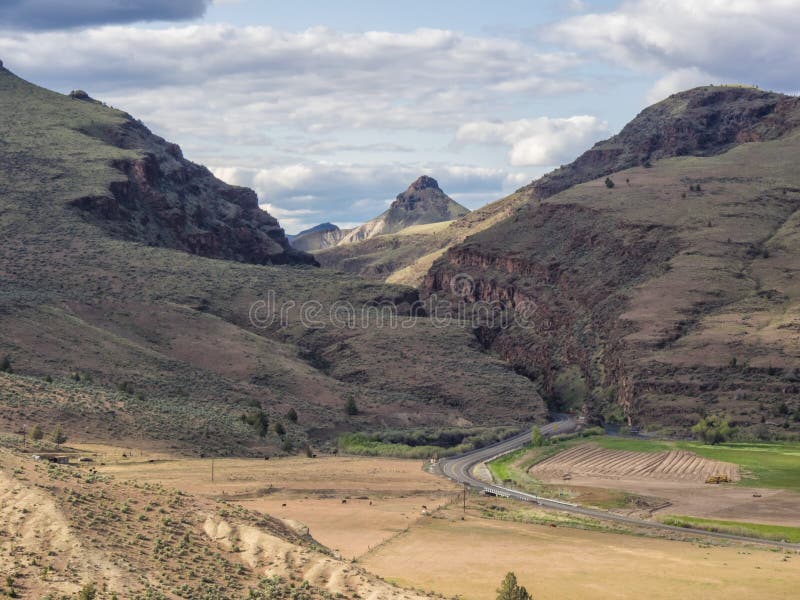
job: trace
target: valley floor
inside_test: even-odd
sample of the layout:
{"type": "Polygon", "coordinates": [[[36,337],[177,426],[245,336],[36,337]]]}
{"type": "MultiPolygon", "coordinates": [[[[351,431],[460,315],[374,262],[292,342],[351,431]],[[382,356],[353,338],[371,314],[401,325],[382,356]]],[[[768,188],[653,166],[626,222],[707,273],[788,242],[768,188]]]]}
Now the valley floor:
{"type": "MultiPolygon", "coordinates": [[[[244,459],[215,459],[215,481],[210,482],[210,459],[186,459],[149,463],[146,456],[120,460],[104,468],[104,473],[179,488],[187,492],[226,498],[248,508],[308,527],[313,537],[347,559],[354,559],[371,572],[401,585],[476,599],[490,598],[505,572],[513,569],[537,600],[573,598],[672,598],[677,591],[687,598],[787,598],[800,582],[800,555],[777,551],[755,545],[716,545],[690,538],[684,541],[624,534],[596,522],[597,531],[582,530],[583,525],[549,511],[530,520],[527,506],[503,500],[470,496],[465,520],[461,520],[459,487],[423,471],[423,461],[343,456],[262,460],[244,459]],[[503,505],[495,512],[493,501],[503,505]]],[[[673,514],[695,514],[690,508],[721,492],[733,507],[736,494],[743,497],[738,515],[744,520],[789,523],[795,513],[778,512],[772,521],[767,514],[751,512],[752,488],[716,486],[670,481],[653,483],[652,496],[670,496],[667,486],[687,503],[670,509],[673,514]]],[[[788,491],[766,490],[768,507],[783,495],[798,496],[788,491]]],[[[625,489],[624,481],[607,481],[610,489],[625,489]]],[[[589,481],[595,489],[603,482],[589,481]]]]}
{"type": "Polygon", "coordinates": [[[3,479],[9,490],[0,500],[6,522],[4,568],[19,571],[29,586],[39,577],[38,567],[21,569],[19,565],[54,563],[52,578],[69,575],[57,589],[74,593],[83,579],[117,577],[130,590],[141,584],[124,563],[126,552],[135,557],[135,533],[177,517],[189,528],[185,530],[218,558],[247,574],[241,585],[254,585],[259,575],[276,573],[296,582],[309,578],[320,589],[377,598],[423,597],[382,583],[379,579],[408,588],[476,600],[491,599],[505,572],[512,570],[537,600],[616,598],[779,599],[792,597],[800,584],[800,553],[751,544],[729,543],[672,533],[671,539],[506,500],[470,494],[463,513],[461,489],[448,481],[425,472],[423,461],[342,456],[298,457],[275,459],[214,459],[202,459],[189,459],[143,450],[86,445],[80,450],[96,462],[60,468],[78,474],[74,484],[58,480],[49,485],[40,464],[26,456],[3,455],[3,479]],[[84,498],[99,489],[81,481],[94,466],[103,480],[103,515],[117,513],[119,506],[130,506],[118,522],[104,519],[101,525],[113,535],[119,529],[118,547],[102,548],[96,532],[83,530],[79,518],[81,503],[74,507],[59,496],[84,498]],[[330,557],[275,536],[279,525],[301,538],[307,533],[334,552],[330,557]],[[261,533],[249,516],[261,513],[272,529],[261,533]],[[171,490],[181,490],[181,508],[170,514],[171,490]],[[168,512],[156,514],[141,511],[151,505],[168,512]],[[230,519],[239,513],[244,520],[237,525],[230,519]],[[59,560],[68,561],[70,569],[59,568],[59,560]],[[25,519],[30,511],[40,520],[25,519]],[[58,558],[47,555],[54,548],[58,558]]]}

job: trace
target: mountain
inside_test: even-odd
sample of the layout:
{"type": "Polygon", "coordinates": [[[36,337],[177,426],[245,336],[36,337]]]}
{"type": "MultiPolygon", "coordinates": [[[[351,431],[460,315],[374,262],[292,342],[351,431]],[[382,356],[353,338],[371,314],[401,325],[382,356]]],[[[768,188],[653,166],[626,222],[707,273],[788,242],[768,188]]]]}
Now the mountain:
{"type": "Polygon", "coordinates": [[[296,249],[301,251],[310,252],[335,246],[343,237],[347,231],[343,231],[337,226],[331,223],[326,222],[309,229],[303,231],[293,236],[288,236],[290,244],[296,249]]]}
{"type": "MultiPolygon", "coordinates": [[[[84,218],[116,237],[184,251],[202,256],[259,264],[315,264],[312,257],[292,248],[276,219],[259,208],[257,196],[252,190],[226,184],[216,178],[204,167],[186,160],[178,146],[165,141],[127,114],[116,111],[104,111],[104,119],[93,121],[75,132],[103,143],[113,156],[109,165],[119,173],[105,190],[84,195],[70,201],[70,205],[79,210],[84,218]],[[136,150],[136,156],[124,151],[136,150]]],[[[102,108],[83,91],[71,93],[70,111],[77,115],[86,111],[79,104],[87,104],[89,111],[102,108]]],[[[4,78],[7,89],[26,85],[6,72],[4,78]]],[[[43,90],[36,94],[38,100],[46,102],[48,94],[43,90]]]]}
{"type": "Polygon", "coordinates": [[[797,98],[744,86],[708,86],[674,95],[645,109],[616,135],[598,143],[571,163],[542,177],[519,191],[532,198],[546,198],[577,184],[636,166],[645,166],[658,159],[676,156],[710,156],[724,152],[741,143],[777,139],[798,126],[797,98]]]}
{"type": "Polygon", "coordinates": [[[153,135],[128,115],[87,98],[85,94],[62,95],[31,84],[2,69],[0,81],[0,362],[7,355],[14,373],[0,379],[0,430],[39,424],[47,430],[58,422],[71,438],[162,445],[193,453],[281,453],[312,443],[330,447],[341,432],[390,427],[442,427],[542,421],[545,410],[534,383],[482,349],[468,328],[458,322],[435,322],[413,307],[419,296],[412,288],[372,282],[312,267],[309,256],[290,247],[278,223],[254,206],[254,192],[215,181],[205,169],[182,159],[179,149],[153,135]],[[347,328],[328,314],[345,304],[353,307],[355,318],[347,328]],[[413,318],[409,328],[375,314],[378,307],[386,307],[400,317],[413,318]],[[360,414],[346,415],[344,405],[355,399],[360,414]],[[296,423],[285,418],[290,407],[300,415],[296,423]],[[280,435],[271,426],[281,421],[287,433],[280,435]]]}
{"type": "Polygon", "coordinates": [[[467,214],[469,210],[454,201],[441,190],[436,179],[423,175],[416,180],[402,193],[398,195],[387,211],[351,231],[341,240],[340,244],[347,244],[365,240],[378,235],[397,232],[409,226],[436,223],[452,220],[467,214]]]}
{"type": "Polygon", "coordinates": [[[740,86],[711,86],[677,95],[647,108],[618,134],[597,144],[574,161],[546,175],[506,197],[462,216],[432,235],[427,231],[416,232],[402,240],[402,244],[392,240],[375,238],[347,251],[343,247],[317,255],[317,259],[325,266],[392,283],[420,286],[427,272],[448,248],[512,215],[519,205],[531,199],[544,199],[577,184],[627,168],[649,164],[656,159],[685,155],[707,156],[723,152],[738,144],[750,141],[775,139],[797,125],[793,107],[796,102],[795,98],[740,86]]]}
{"type": "Polygon", "coordinates": [[[442,233],[452,221],[469,214],[469,210],[454,201],[441,190],[435,179],[422,175],[395,199],[386,212],[368,222],[347,232],[336,246],[315,252],[315,256],[322,266],[372,279],[383,280],[439,247],[443,242],[442,233]]]}
{"type": "Polygon", "coordinates": [[[450,295],[461,301],[498,303],[513,309],[518,317],[508,329],[484,327],[476,333],[482,344],[537,382],[551,408],[584,410],[592,420],[685,431],[705,414],[726,414],[734,424],[764,438],[800,428],[800,173],[793,158],[800,150],[800,99],[740,86],[708,86],[677,94],[643,111],[616,136],[598,144],[574,162],[519,190],[502,208],[509,216],[449,247],[425,276],[423,292],[450,295]]]}

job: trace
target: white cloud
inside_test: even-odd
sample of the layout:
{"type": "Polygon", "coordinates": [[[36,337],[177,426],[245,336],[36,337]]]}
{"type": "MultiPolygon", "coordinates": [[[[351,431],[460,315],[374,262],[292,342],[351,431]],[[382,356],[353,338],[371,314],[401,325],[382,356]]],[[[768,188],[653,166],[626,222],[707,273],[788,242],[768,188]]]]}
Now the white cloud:
{"type": "Polygon", "coordinates": [[[68,32],[28,32],[0,38],[0,53],[9,68],[37,81],[60,82],[65,89],[80,88],[114,105],[122,107],[164,131],[179,131],[200,136],[226,136],[240,143],[240,138],[264,141],[270,128],[291,126],[314,132],[358,128],[402,129],[451,127],[477,112],[487,112],[510,99],[498,97],[496,90],[544,96],[579,89],[581,85],[564,74],[580,61],[570,52],[540,52],[519,41],[472,36],[441,29],[420,29],[407,33],[380,32],[343,33],[320,27],[293,33],[262,26],[238,27],[219,23],[154,29],[112,26],[84,30],[78,35],[68,32]]]}
{"type": "Polygon", "coordinates": [[[502,122],[481,121],[466,123],[459,128],[456,135],[456,142],[467,144],[492,144],[509,146],[508,161],[513,166],[553,166],[573,159],[608,130],[608,125],[591,115],[580,115],[567,118],[549,118],[545,117],[502,122]]]}
{"type": "Polygon", "coordinates": [[[660,101],[677,92],[703,85],[715,84],[723,82],[720,78],[705,72],[695,67],[677,69],[660,78],[651,88],[648,92],[646,99],[648,104],[652,104],[660,101]]]}
{"type": "Polygon", "coordinates": [[[685,75],[692,69],[732,82],[752,83],[783,90],[796,89],[796,72],[800,69],[800,47],[796,42],[800,21],[800,0],[669,0],[629,0],[610,12],[586,14],[567,19],[550,28],[549,35],[551,40],[578,48],[622,65],[645,71],[677,72],[673,81],[685,75]]]}

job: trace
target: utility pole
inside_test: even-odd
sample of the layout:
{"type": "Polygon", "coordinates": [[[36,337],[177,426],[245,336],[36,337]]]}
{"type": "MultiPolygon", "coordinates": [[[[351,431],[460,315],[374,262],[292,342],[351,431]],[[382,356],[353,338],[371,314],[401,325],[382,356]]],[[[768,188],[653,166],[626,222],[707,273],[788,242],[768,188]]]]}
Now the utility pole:
{"type": "Polygon", "coordinates": [[[214,459],[212,456],[211,461],[211,481],[214,482],[214,459]]]}
{"type": "Polygon", "coordinates": [[[467,485],[468,484],[464,483],[463,496],[463,513],[466,514],[466,509],[467,489],[467,485]]]}

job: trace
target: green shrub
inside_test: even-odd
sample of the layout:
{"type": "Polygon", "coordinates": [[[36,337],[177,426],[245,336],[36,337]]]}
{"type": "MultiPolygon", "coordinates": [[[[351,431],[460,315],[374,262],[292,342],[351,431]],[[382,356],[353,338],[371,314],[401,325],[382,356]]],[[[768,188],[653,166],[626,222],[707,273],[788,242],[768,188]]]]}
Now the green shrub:
{"type": "Polygon", "coordinates": [[[725,442],[729,440],[736,429],[729,425],[728,419],[715,416],[708,416],[701,419],[696,425],[692,427],[692,431],[703,443],[713,445],[725,442]]]}
{"type": "Polygon", "coordinates": [[[420,459],[453,455],[472,450],[501,440],[519,431],[513,428],[469,429],[447,429],[388,431],[376,433],[352,433],[339,436],[338,445],[340,450],[347,453],[370,456],[381,456],[420,459]]]}
{"type": "Polygon", "coordinates": [[[358,414],[359,410],[356,404],[355,399],[351,397],[347,401],[345,407],[345,413],[350,416],[354,416],[358,414]]]}
{"type": "Polygon", "coordinates": [[[9,373],[13,373],[13,370],[10,356],[6,354],[0,363],[0,372],[9,373]]]}
{"type": "Polygon", "coordinates": [[[77,600],[94,600],[97,596],[97,591],[94,583],[87,583],[78,593],[77,600]]]}
{"type": "Polygon", "coordinates": [[[531,445],[534,447],[541,447],[547,444],[547,439],[543,435],[539,427],[533,427],[531,434],[531,445]]]}
{"type": "Polygon", "coordinates": [[[242,422],[244,422],[250,425],[260,437],[264,437],[268,434],[269,420],[267,414],[259,408],[259,409],[248,413],[242,414],[240,418],[242,422]]]}

